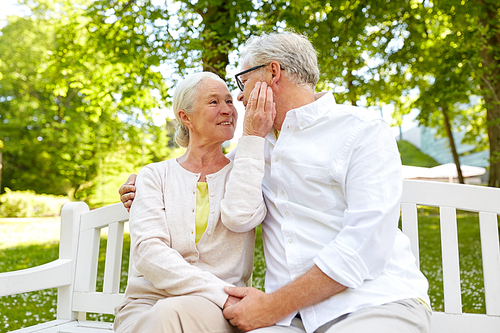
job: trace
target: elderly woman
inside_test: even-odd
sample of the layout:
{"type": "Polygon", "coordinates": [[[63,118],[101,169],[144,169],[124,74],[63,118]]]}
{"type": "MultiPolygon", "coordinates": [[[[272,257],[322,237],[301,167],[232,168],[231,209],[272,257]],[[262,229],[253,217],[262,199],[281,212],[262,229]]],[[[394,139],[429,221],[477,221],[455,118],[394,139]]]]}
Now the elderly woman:
{"type": "Polygon", "coordinates": [[[255,230],[241,232],[232,226],[247,224],[257,225],[267,213],[263,203],[259,177],[245,177],[243,182],[232,187],[233,193],[237,193],[238,188],[245,188],[242,199],[256,204],[249,213],[241,212],[233,215],[225,202],[224,196],[231,170],[241,175],[251,162],[257,170],[264,170],[263,155],[252,156],[255,151],[244,149],[245,145],[252,147],[262,138],[245,135],[239,141],[241,153],[237,153],[233,163],[223,155],[222,143],[233,137],[237,119],[237,114],[232,97],[225,83],[215,74],[204,72],[190,75],[176,87],[173,99],[173,106],[178,124],[175,139],[180,146],[187,148],[185,154],[178,158],[148,165],[139,172],[136,182],[137,190],[130,212],[130,223],[133,263],[123,303],[116,308],[115,331],[123,332],[239,332],[223,317],[222,308],[239,300],[224,293],[224,286],[244,286],[252,274],[255,230]],[[225,212],[221,219],[221,206],[225,212]],[[246,165],[240,171],[238,165],[246,165]]]}

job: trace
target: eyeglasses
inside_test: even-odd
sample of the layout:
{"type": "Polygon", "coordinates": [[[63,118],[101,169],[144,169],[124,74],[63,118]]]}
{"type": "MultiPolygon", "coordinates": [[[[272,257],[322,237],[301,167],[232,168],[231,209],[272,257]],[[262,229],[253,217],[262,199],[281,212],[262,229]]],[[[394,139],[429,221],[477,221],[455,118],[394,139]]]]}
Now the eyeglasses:
{"type": "Polygon", "coordinates": [[[244,89],[244,85],[240,79],[238,77],[244,74],[245,74],[262,67],[267,65],[265,64],[263,65],[261,65],[253,67],[249,69],[248,69],[236,74],[235,77],[236,82],[240,90],[243,91],[244,89]]]}

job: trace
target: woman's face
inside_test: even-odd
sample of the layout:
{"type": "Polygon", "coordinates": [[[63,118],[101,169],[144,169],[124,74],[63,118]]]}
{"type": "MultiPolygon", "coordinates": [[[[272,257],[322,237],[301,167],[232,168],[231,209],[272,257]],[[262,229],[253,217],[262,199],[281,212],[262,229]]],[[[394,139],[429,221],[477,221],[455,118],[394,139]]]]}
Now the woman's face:
{"type": "Polygon", "coordinates": [[[215,80],[209,79],[205,79],[200,82],[194,108],[193,113],[188,116],[191,124],[190,129],[190,141],[198,139],[210,143],[216,143],[221,144],[225,141],[233,138],[237,120],[237,112],[233,103],[233,99],[225,83],[215,80]]]}

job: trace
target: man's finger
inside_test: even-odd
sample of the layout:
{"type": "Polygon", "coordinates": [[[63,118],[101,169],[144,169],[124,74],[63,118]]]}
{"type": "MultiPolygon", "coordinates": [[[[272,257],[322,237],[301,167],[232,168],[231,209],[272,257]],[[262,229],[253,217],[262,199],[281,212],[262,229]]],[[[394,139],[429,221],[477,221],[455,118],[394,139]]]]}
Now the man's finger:
{"type": "Polygon", "coordinates": [[[131,174],[128,178],[125,184],[134,185],[135,183],[135,182],[137,175],[135,174],[131,174]]]}
{"type": "Polygon", "coordinates": [[[272,88],[268,86],[267,89],[264,112],[265,111],[268,115],[272,117],[273,113],[274,102],[273,101],[273,93],[272,88]]]}
{"type": "MultiPolygon", "coordinates": [[[[122,185],[118,191],[120,195],[122,197],[130,193],[134,193],[135,191],[135,186],[133,185],[122,185]]],[[[122,202],[125,201],[123,200],[125,199],[121,198],[122,202]]]]}
{"type": "Polygon", "coordinates": [[[260,86],[258,98],[257,103],[257,109],[260,110],[266,111],[266,107],[267,91],[267,84],[266,82],[262,82],[261,86],[260,86]]]}
{"type": "Polygon", "coordinates": [[[224,287],[225,292],[229,295],[232,296],[240,298],[243,298],[247,293],[247,287],[224,287]]]}
{"type": "Polygon", "coordinates": [[[251,92],[249,99],[249,102],[247,106],[247,111],[248,109],[252,110],[252,109],[257,107],[258,103],[258,100],[260,89],[262,83],[259,81],[258,83],[257,81],[252,91],[251,92]]]}
{"type": "MultiPolygon", "coordinates": [[[[135,197],[135,193],[131,192],[127,193],[121,196],[120,199],[124,204],[129,201],[131,202],[135,197]]],[[[130,207],[130,204],[129,205],[130,207]]]]}

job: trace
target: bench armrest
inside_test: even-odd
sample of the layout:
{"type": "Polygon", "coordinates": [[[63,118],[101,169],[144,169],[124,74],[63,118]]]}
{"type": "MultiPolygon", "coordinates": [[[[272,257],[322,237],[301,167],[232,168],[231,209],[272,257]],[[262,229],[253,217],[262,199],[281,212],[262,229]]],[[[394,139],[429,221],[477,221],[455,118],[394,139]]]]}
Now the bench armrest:
{"type": "Polygon", "coordinates": [[[0,273],[0,296],[4,296],[45,289],[58,287],[72,284],[72,275],[71,271],[72,263],[72,259],[58,259],[56,260],[36,267],[10,272],[0,273]]]}

